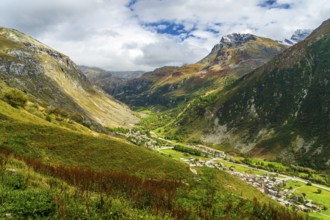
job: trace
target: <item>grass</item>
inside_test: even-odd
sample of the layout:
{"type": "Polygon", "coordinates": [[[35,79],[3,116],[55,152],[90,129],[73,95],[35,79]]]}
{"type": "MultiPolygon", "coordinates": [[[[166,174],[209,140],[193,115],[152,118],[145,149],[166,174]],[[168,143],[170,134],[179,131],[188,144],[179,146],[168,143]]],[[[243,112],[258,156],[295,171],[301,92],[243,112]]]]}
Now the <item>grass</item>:
{"type": "Polygon", "coordinates": [[[181,152],[170,149],[165,149],[163,150],[159,150],[159,152],[167,155],[171,157],[176,160],[180,160],[180,158],[186,158],[184,159],[194,158],[203,160],[207,160],[207,158],[201,156],[197,156],[188,154],[181,152]]]}
{"type": "MultiPolygon", "coordinates": [[[[325,190],[321,190],[323,191],[319,194],[317,191],[318,188],[314,186],[310,186],[304,185],[295,190],[295,193],[305,193],[307,199],[310,199],[314,202],[319,204],[324,205],[329,208],[330,206],[330,192],[325,190]]],[[[322,211],[322,213],[330,215],[330,209],[329,209],[325,211],[322,211]]]]}
{"type": "Polygon", "coordinates": [[[276,202],[272,200],[266,195],[262,193],[256,189],[252,186],[247,184],[238,178],[227,173],[226,172],[215,169],[204,167],[201,168],[196,168],[200,174],[206,176],[211,182],[211,179],[217,183],[217,188],[218,186],[220,190],[222,190],[226,191],[234,195],[241,197],[245,199],[252,200],[255,198],[259,200],[261,202],[267,204],[267,203],[276,204],[276,202]]]}
{"type": "MultiPolygon", "coordinates": [[[[5,213],[10,213],[12,219],[146,219],[150,220],[163,219],[173,219],[166,215],[159,215],[148,208],[140,209],[134,206],[132,201],[123,196],[112,193],[110,197],[103,194],[92,191],[88,192],[80,190],[76,187],[68,184],[64,181],[55,177],[37,172],[23,162],[9,155],[6,165],[1,164],[0,175],[0,218],[3,219],[5,213]],[[14,170],[15,174],[4,171],[6,167],[14,170]]],[[[1,157],[5,156],[0,154],[1,157]]]]}
{"type": "Polygon", "coordinates": [[[89,168],[102,171],[109,171],[128,172],[145,177],[158,178],[168,178],[179,179],[184,178],[190,175],[188,167],[181,163],[174,161],[169,158],[152,151],[126,143],[122,140],[105,136],[81,133],[60,127],[35,116],[21,109],[16,109],[3,102],[0,102],[0,146],[7,148],[17,154],[39,158],[46,163],[89,168]]]}
{"type": "Polygon", "coordinates": [[[236,171],[238,172],[245,173],[261,175],[269,173],[267,171],[263,171],[247,167],[243,166],[243,165],[231,162],[224,160],[219,160],[219,162],[223,163],[225,166],[229,168],[229,167],[234,166],[236,171]]]}

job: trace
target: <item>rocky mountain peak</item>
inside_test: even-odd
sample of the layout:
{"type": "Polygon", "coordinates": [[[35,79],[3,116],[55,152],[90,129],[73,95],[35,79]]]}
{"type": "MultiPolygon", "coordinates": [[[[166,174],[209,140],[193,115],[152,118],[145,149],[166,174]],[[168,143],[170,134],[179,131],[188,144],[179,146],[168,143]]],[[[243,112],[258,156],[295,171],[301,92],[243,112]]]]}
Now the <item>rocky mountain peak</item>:
{"type": "Polygon", "coordinates": [[[256,38],[257,37],[251,34],[247,34],[233,33],[222,37],[220,41],[220,44],[225,46],[225,45],[230,47],[234,46],[238,46],[243,44],[251,40],[255,40],[256,38]]]}
{"type": "Polygon", "coordinates": [[[286,39],[285,38],[284,43],[288,45],[293,45],[303,40],[312,33],[313,30],[309,29],[297,29],[292,35],[290,39],[286,39]]]}

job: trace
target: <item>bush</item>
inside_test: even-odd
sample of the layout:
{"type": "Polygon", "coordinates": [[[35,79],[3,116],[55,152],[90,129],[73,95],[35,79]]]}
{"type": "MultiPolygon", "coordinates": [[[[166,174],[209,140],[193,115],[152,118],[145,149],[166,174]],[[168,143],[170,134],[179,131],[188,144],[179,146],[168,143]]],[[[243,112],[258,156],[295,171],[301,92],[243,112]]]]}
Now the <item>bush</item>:
{"type": "Polygon", "coordinates": [[[60,107],[58,106],[49,106],[46,111],[46,113],[51,114],[52,114],[66,118],[69,116],[67,112],[60,107]]]}
{"type": "Polygon", "coordinates": [[[4,176],[2,180],[2,184],[10,189],[15,190],[22,190],[26,189],[26,185],[24,176],[18,173],[14,173],[16,174],[9,174],[4,176]]]}
{"type": "Polygon", "coordinates": [[[40,219],[41,217],[48,218],[51,216],[54,216],[56,209],[55,204],[53,198],[53,192],[44,190],[42,191],[34,191],[28,190],[20,191],[22,190],[16,191],[6,191],[0,190],[1,205],[0,206],[0,213],[12,213],[15,220],[16,219],[40,219]]]}
{"type": "Polygon", "coordinates": [[[197,156],[201,156],[201,151],[198,150],[193,148],[185,147],[179,145],[175,145],[177,146],[174,146],[173,150],[178,151],[185,153],[186,153],[197,156]]]}
{"type": "Polygon", "coordinates": [[[26,95],[21,91],[17,89],[13,88],[12,88],[5,91],[3,96],[3,100],[12,106],[16,108],[20,107],[24,107],[27,101],[28,100],[26,95]]]}
{"type": "Polygon", "coordinates": [[[48,115],[46,115],[45,120],[49,122],[51,122],[51,117],[48,115]]]}

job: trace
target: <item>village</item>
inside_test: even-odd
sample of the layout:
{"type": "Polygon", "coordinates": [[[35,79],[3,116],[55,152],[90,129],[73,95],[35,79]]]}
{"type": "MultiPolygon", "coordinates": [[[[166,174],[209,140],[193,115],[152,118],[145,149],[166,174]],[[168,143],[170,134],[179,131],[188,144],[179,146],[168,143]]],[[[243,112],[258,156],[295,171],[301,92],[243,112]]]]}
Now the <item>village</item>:
{"type": "MultiPolygon", "coordinates": [[[[303,212],[317,211],[321,209],[321,207],[317,205],[313,204],[312,200],[303,200],[299,197],[295,196],[292,196],[294,192],[294,189],[283,189],[285,182],[292,178],[284,178],[276,177],[275,175],[267,174],[262,175],[241,173],[236,171],[234,166],[226,167],[223,163],[219,162],[221,159],[215,157],[208,161],[192,158],[186,159],[181,157],[180,160],[188,164],[191,168],[195,167],[199,167],[206,166],[210,168],[215,168],[226,172],[237,177],[256,188],[263,193],[267,194],[271,198],[277,201],[284,206],[291,206],[298,210],[305,211],[303,212]]],[[[193,169],[192,171],[195,173],[193,169]]]]}
{"type": "MultiPolygon", "coordinates": [[[[271,173],[267,173],[262,175],[258,174],[246,173],[238,172],[233,164],[232,166],[225,165],[221,162],[231,157],[224,152],[201,145],[191,146],[193,145],[187,145],[187,147],[201,151],[206,154],[208,160],[200,159],[194,157],[186,158],[180,158],[181,161],[189,165],[191,172],[197,175],[198,174],[195,167],[201,167],[205,166],[211,168],[222,170],[240,179],[249,184],[279,203],[284,206],[291,206],[296,210],[300,210],[305,212],[320,211],[322,208],[311,200],[307,200],[301,196],[294,195],[295,189],[291,189],[285,188],[286,182],[294,179],[293,177],[281,176],[271,173]]],[[[172,141],[167,140],[157,136],[156,134],[152,132],[148,135],[142,134],[138,131],[133,132],[131,130],[129,133],[125,134],[126,138],[133,143],[153,150],[172,149],[174,148],[172,141]]]]}

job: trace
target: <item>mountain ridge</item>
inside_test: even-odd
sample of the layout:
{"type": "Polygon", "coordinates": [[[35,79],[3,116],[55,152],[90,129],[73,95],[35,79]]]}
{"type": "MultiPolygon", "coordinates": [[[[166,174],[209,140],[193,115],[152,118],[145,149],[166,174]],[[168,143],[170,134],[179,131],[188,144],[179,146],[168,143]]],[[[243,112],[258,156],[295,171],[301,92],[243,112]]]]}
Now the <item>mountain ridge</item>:
{"type": "Polygon", "coordinates": [[[115,127],[122,126],[132,127],[138,120],[127,106],[117,101],[90,83],[86,77],[78,69],[77,65],[66,56],[56,51],[36,40],[16,30],[4,28],[0,28],[0,53],[1,57],[0,64],[0,74],[1,78],[8,86],[17,88],[28,93],[37,102],[44,105],[59,107],[63,109],[72,115],[79,114],[87,124],[91,123],[98,127],[103,126],[115,127]]]}

